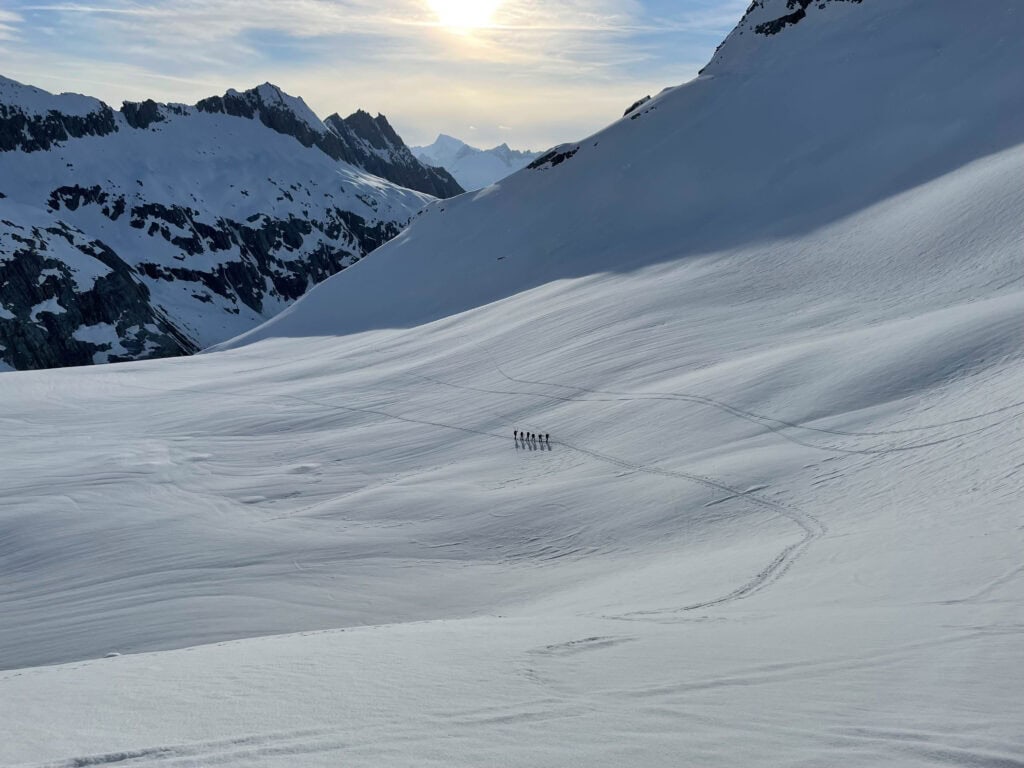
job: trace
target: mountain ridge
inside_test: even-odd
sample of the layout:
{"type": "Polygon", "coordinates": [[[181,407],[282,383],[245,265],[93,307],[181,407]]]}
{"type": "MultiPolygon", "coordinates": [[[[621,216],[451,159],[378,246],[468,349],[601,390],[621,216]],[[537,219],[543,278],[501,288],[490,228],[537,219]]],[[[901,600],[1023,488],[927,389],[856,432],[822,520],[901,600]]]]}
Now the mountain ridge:
{"type": "Polygon", "coordinates": [[[452,197],[464,191],[447,172],[420,164],[382,114],[375,119],[359,109],[343,121],[336,113],[322,122],[300,97],[294,97],[268,82],[244,91],[230,89],[222,95],[201,99],[194,105],[163,103],[149,99],[141,102],[125,101],[118,111],[96,98],[70,93],[54,95],[37,88],[0,76],[0,151],[45,151],[58,142],[90,136],[105,136],[126,128],[144,130],[171,117],[189,117],[198,113],[219,114],[248,119],[257,119],[270,129],[294,138],[306,147],[315,146],[333,159],[344,161],[400,185],[441,198],[452,197]],[[367,151],[367,144],[387,155],[367,151]]]}
{"type": "Polygon", "coordinates": [[[373,147],[350,122],[326,125],[300,100],[269,84],[201,100],[196,106],[126,101],[118,112],[99,100],[76,94],[54,94],[4,78],[0,83],[0,359],[16,369],[77,365],[189,354],[261,322],[320,281],[349,266],[398,233],[421,206],[435,198],[408,185],[453,195],[461,190],[448,175],[418,164],[395,131],[380,132],[373,147]]]}

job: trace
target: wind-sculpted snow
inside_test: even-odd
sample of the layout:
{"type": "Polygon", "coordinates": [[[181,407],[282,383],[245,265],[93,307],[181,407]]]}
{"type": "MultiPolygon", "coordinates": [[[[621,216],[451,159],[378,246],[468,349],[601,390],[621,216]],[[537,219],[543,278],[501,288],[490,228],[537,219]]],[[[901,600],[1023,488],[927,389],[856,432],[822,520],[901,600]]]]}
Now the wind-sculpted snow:
{"type": "MultiPolygon", "coordinates": [[[[1012,83],[980,81],[976,48],[951,44],[930,68],[909,67],[850,109],[868,109],[892,89],[917,93],[938,136],[911,142],[894,94],[866,136],[828,119],[796,138],[775,131],[828,92],[777,89],[752,109],[788,95],[788,103],[733,126],[742,99],[768,87],[720,74],[654,98],[558,164],[521,172],[497,187],[432,206],[402,238],[317,288],[255,334],[198,357],[0,375],[0,617],[0,763],[13,765],[594,766],[1019,766],[1024,758],[1019,716],[1024,677],[1024,525],[1024,267],[1024,141],[1014,142],[1012,83]],[[764,129],[731,165],[711,137],[764,129]],[[643,188],[676,178],[675,194],[661,199],[643,188]],[[943,99],[960,99],[960,124],[952,126],[943,99]],[[513,429],[552,435],[548,440],[513,441],[513,429]]],[[[983,40],[963,4],[919,1],[913,24],[879,4],[848,5],[846,42],[869,47],[862,56],[828,52],[854,69],[901,35],[905,50],[923,50],[921,39],[983,40]],[[862,22],[893,37],[858,35],[862,22]]],[[[988,16],[1006,77],[1024,39],[1013,11],[988,16]]],[[[787,46],[816,33],[810,17],[770,42],[787,46]]],[[[98,282],[105,273],[84,268],[67,279],[98,282]]]]}
{"type": "MultiPolygon", "coordinates": [[[[18,370],[187,354],[255,326],[306,292],[310,286],[344,269],[397,234],[431,197],[387,182],[327,153],[324,148],[341,144],[341,137],[315,118],[304,104],[268,85],[242,93],[232,92],[194,107],[146,102],[124,105],[120,114],[85,96],[55,96],[4,79],[0,95],[9,101],[0,107],[0,187],[0,359],[18,370]],[[36,313],[34,307],[58,300],[67,313],[36,313]],[[107,269],[115,273],[94,286],[80,276],[107,269]]],[[[389,173],[389,166],[374,155],[373,173],[389,173]]]]}

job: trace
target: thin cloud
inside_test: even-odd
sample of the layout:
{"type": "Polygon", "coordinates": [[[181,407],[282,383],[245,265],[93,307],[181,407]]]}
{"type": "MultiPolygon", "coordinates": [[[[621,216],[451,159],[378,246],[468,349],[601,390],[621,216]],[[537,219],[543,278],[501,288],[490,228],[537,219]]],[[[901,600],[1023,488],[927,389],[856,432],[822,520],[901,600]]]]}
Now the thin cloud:
{"type": "Polygon", "coordinates": [[[12,40],[16,39],[16,33],[18,25],[22,22],[22,17],[15,13],[8,11],[0,10],[0,41],[12,40]]]}
{"type": "Polygon", "coordinates": [[[384,112],[419,144],[441,132],[464,132],[477,125],[477,140],[540,147],[579,137],[617,117],[632,99],[692,77],[741,14],[746,0],[504,0],[492,26],[459,36],[440,26],[425,0],[106,0],[95,2],[8,2],[14,9],[0,14],[0,71],[53,90],[82,90],[112,103],[150,97],[166,101],[187,101],[269,80],[303,97],[322,114],[360,107],[384,112]]]}

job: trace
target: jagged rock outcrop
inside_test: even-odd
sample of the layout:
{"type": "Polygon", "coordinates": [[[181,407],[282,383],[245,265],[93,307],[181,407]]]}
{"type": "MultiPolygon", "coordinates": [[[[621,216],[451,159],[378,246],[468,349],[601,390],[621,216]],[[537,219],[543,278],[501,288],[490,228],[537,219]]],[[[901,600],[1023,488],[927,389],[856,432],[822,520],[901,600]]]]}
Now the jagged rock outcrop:
{"type": "Polygon", "coordinates": [[[334,159],[347,162],[401,186],[441,198],[453,197],[464,191],[446,170],[426,166],[417,160],[383,115],[373,118],[361,109],[344,120],[336,113],[321,122],[302,100],[287,95],[271,84],[265,84],[245,92],[229,91],[223,96],[210,97],[197,103],[196,109],[202,112],[218,113],[258,120],[264,125],[279,133],[291,136],[307,147],[316,147],[334,159]]]}
{"type": "Polygon", "coordinates": [[[633,103],[626,109],[623,115],[624,117],[629,115],[642,106],[651,100],[652,97],[650,95],[646,95],[633,103]]]}
{"type": "MultiPolygon", "coordinates": [[[[0,78],[0,363],[20,370],[188,354],[245,331],[280,311],[314,285],[352,264],[393,237],[432,196],[381,180],[385,158],[363,170],[353,146],[365,145],[399,158],[404,145],[382,117],[372,121],[380,130],[375,144],[352,129],[343,136],[320,121],[305,104],[270,85],[204,100],[194,107],[145,101],[124,104],[119,112],[87,96],[52,94],[0,78]]],[[[423,186],[440,178],[413,159],[423,186]]],[[[414,181],[415,168],[405,163],[396,169],[405,181],[414,181]]]]}
{"type": "Polygon", "coordinates": [[[419,190],[440,198],[447,198],[463,193],[463,188],[446,169],[429,166],[421,162],[404,143],[384,116],[379,114],[375,119],[367,112],[360,110],[343,119],[337,114],[330,115],[324,122],[341,140],[346,148],[344,159],[375,174],[389,179],[403,186],[419,190]]]}

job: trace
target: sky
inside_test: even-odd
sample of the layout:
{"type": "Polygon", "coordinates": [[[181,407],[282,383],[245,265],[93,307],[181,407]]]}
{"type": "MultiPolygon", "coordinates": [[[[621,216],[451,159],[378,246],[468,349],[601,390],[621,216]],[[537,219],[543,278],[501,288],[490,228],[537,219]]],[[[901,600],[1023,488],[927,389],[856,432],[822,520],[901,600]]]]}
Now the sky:
{"type": "Polygon", "coordinates": [[[122,101],[146,99],[190,103],[233,87],[240,90],[268,81],[303,99],[323,118],[336,111],[344,116],[359,108],[386,115],[408,144],[426,144],[443,132],[485,148],[505,142],[517,149],[540,149],[587,136],[617,118],[636,99],[691,79],[742,15],[748,0],[0,0],[0,74],[50,91],[87,93],[118,107],[122,101]]]}

